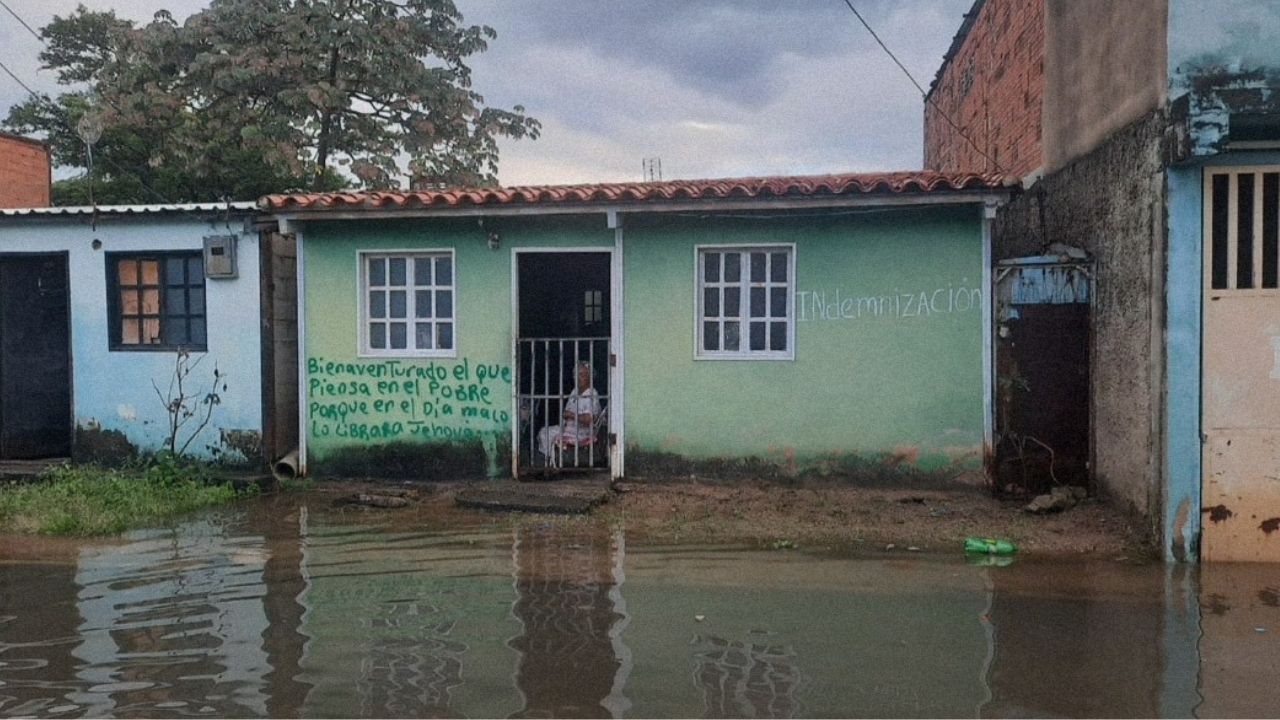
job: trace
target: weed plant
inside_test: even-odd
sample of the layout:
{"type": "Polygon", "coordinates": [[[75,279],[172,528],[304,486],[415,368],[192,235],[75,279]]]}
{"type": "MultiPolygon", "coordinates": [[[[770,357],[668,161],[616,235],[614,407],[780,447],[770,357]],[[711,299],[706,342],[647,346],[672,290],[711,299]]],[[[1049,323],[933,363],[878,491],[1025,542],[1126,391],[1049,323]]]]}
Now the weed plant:
{"type": "Polygon", "coordinates": [[[120,469],[106,469],[91,465],[65,465],[47,470],[37,481],[0,486],[0,532],[80,536],[115,534],[131,528],[163,525],[180,515],[197,509],[229,503],[246,493],[236,491],[230,482],[219,481],[201,464],[162,452],[144,462],[120,469]]]}

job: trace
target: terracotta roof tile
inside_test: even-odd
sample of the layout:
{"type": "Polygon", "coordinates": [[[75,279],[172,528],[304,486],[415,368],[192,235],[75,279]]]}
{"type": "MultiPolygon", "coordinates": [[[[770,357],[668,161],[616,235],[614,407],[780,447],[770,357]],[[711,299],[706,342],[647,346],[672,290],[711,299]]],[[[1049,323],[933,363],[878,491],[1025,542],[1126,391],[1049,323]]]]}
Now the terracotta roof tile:
{"type": "Polygon", "coordinates": [[[732,199],[753,199],[836,196],[867,194],[910,194],[1001,189],[1004,178],[994,174],[942,173],[927,171],[841,174],[813,176],[787,176],[647,182],[439,189],[389,192],[383,191],[268,195],[260,200],[259,206],[266,210],[282,211],[299,210],[309,211],[367,209],[454,208],[493,205],[524,205],[639,204],[657,202],[732,199]]]}

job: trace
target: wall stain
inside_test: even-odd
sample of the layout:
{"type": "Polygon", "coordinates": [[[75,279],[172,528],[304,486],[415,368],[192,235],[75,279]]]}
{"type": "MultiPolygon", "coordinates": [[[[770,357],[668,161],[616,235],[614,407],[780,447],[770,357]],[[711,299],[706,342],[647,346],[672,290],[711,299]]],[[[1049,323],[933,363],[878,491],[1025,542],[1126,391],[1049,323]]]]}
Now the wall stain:
{"type": "Polygon", "coordinates": [[[1269,535],[1279,529],[1280,529],[1280,517],[1274,517],[1262,522],[1259,527],[1265,534],[1269,535]]]}
{"type": "Polygon", "coordinates": [[[1258,592],[1259,600],[1265,605],[1273,607],[1280,607],[1280,589],[1274,588],[1264,588],[1258,592]]]}
{"type": "Polygon", "coordinates": [[[1208,598],[1207,602],[1202,603],[1201,607],[1204,611],[1217,616],[1222,616],[1232,607],[1225,602],[1225,596],[1218,594],[1210,594],[1208,598]]]}
{"type": "Polygon", "coordinates": [[[1208,513],[1210,521],[1217,523],[1224,521],[1234,516],[1234,513],[1224,505],[1219,505],[1208,508],[1202,508],[1202,513],[1208,513]]]}
{"type": "Polygon", "coordinates": [[[438,443],[395,442],[377,445],[348,446],[332,450],[315,459],[312,464],[312,473],[319,477],[376,478],[435,481],[447,481],[486,478],[492,468],[508,468],[510,464],[510,441],[504,437],[490,444],[497,457],[491,459],[483,441],[479,439],[458,442],[438,443]]]}
{"type": "Polygon", "coordinates": [[[73,444],[72,460],[78,463],[95,463],[109,467],[119,467],[136,459],[139,455],[138,449],[128,439],[124,433],[118,430],[105,429],[94,420],[84,424],[77,425],[73,444]]]}

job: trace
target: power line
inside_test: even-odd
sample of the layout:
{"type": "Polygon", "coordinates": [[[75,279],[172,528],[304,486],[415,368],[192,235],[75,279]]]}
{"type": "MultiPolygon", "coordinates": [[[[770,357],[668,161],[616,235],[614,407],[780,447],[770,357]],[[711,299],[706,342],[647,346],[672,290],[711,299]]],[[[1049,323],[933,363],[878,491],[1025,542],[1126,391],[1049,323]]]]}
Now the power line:
{"type": "Polygon", "coordinates": [[[975,149],[978,153],[991,162],[997,171],[1003,174],[1004,170],[996,159],[990,155],[981,147],[933,100],[905,66],[887,46],[855,7],[850,0],[843,1],[880,47],[902,71],[921,95],[927,105],[931,105],[955,131],[975,149]]]}
{"type": "Polygon", "coordinates": [[[41,99],[39,95],[17,76],[2,62],[0,62],[0,68],[12,79],[30,94],[37,99],[41,99]]]}
{"type": "Polygon", "coordinates": [[[30,33],[38,40],[44,44],[44,40],[40,34],[36,31],[3,0],[0,0],[0,7],[3,7],[11,15],[30,33]]]}

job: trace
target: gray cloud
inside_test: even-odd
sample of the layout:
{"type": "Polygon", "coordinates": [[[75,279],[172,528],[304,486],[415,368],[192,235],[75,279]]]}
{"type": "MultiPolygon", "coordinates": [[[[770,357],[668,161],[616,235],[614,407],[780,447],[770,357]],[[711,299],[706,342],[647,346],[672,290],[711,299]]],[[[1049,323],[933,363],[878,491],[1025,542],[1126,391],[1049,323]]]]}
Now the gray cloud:
{"type": "MultiPolygon", "coordinates": [[[[491,25],[499,32],[489,51],[472,59],[476,89],[494,106],[523,105],[545,125],[539,141],[502,142],[501,180],[507,184],[639,180],[642,157],[661,157],[666,178],[915,168],[921,163],[921,97],[839,0],[456,0],[467,22],[491,25]]],[[[927,86],[970,0],[860,0],[855,3],[907,67],[927,86]]],[[[39,44],[15,23],[0,23],[0,58],[40,90],[55,91],[50,73],[36,73],[39,44]]],[[[76,0],[16,0],[15,9],[36,27],[75,8],[76,0]]],[[[146,0],[85,0],[93,8],[111,7],[124,16],[145,21],[160,5],[146,0]]],[[[0,77],[0,109],[25,95],[7,77],[0,77]]],[[[160,0],[179,18],[205,5],[198,0],[160,0]]]]}

